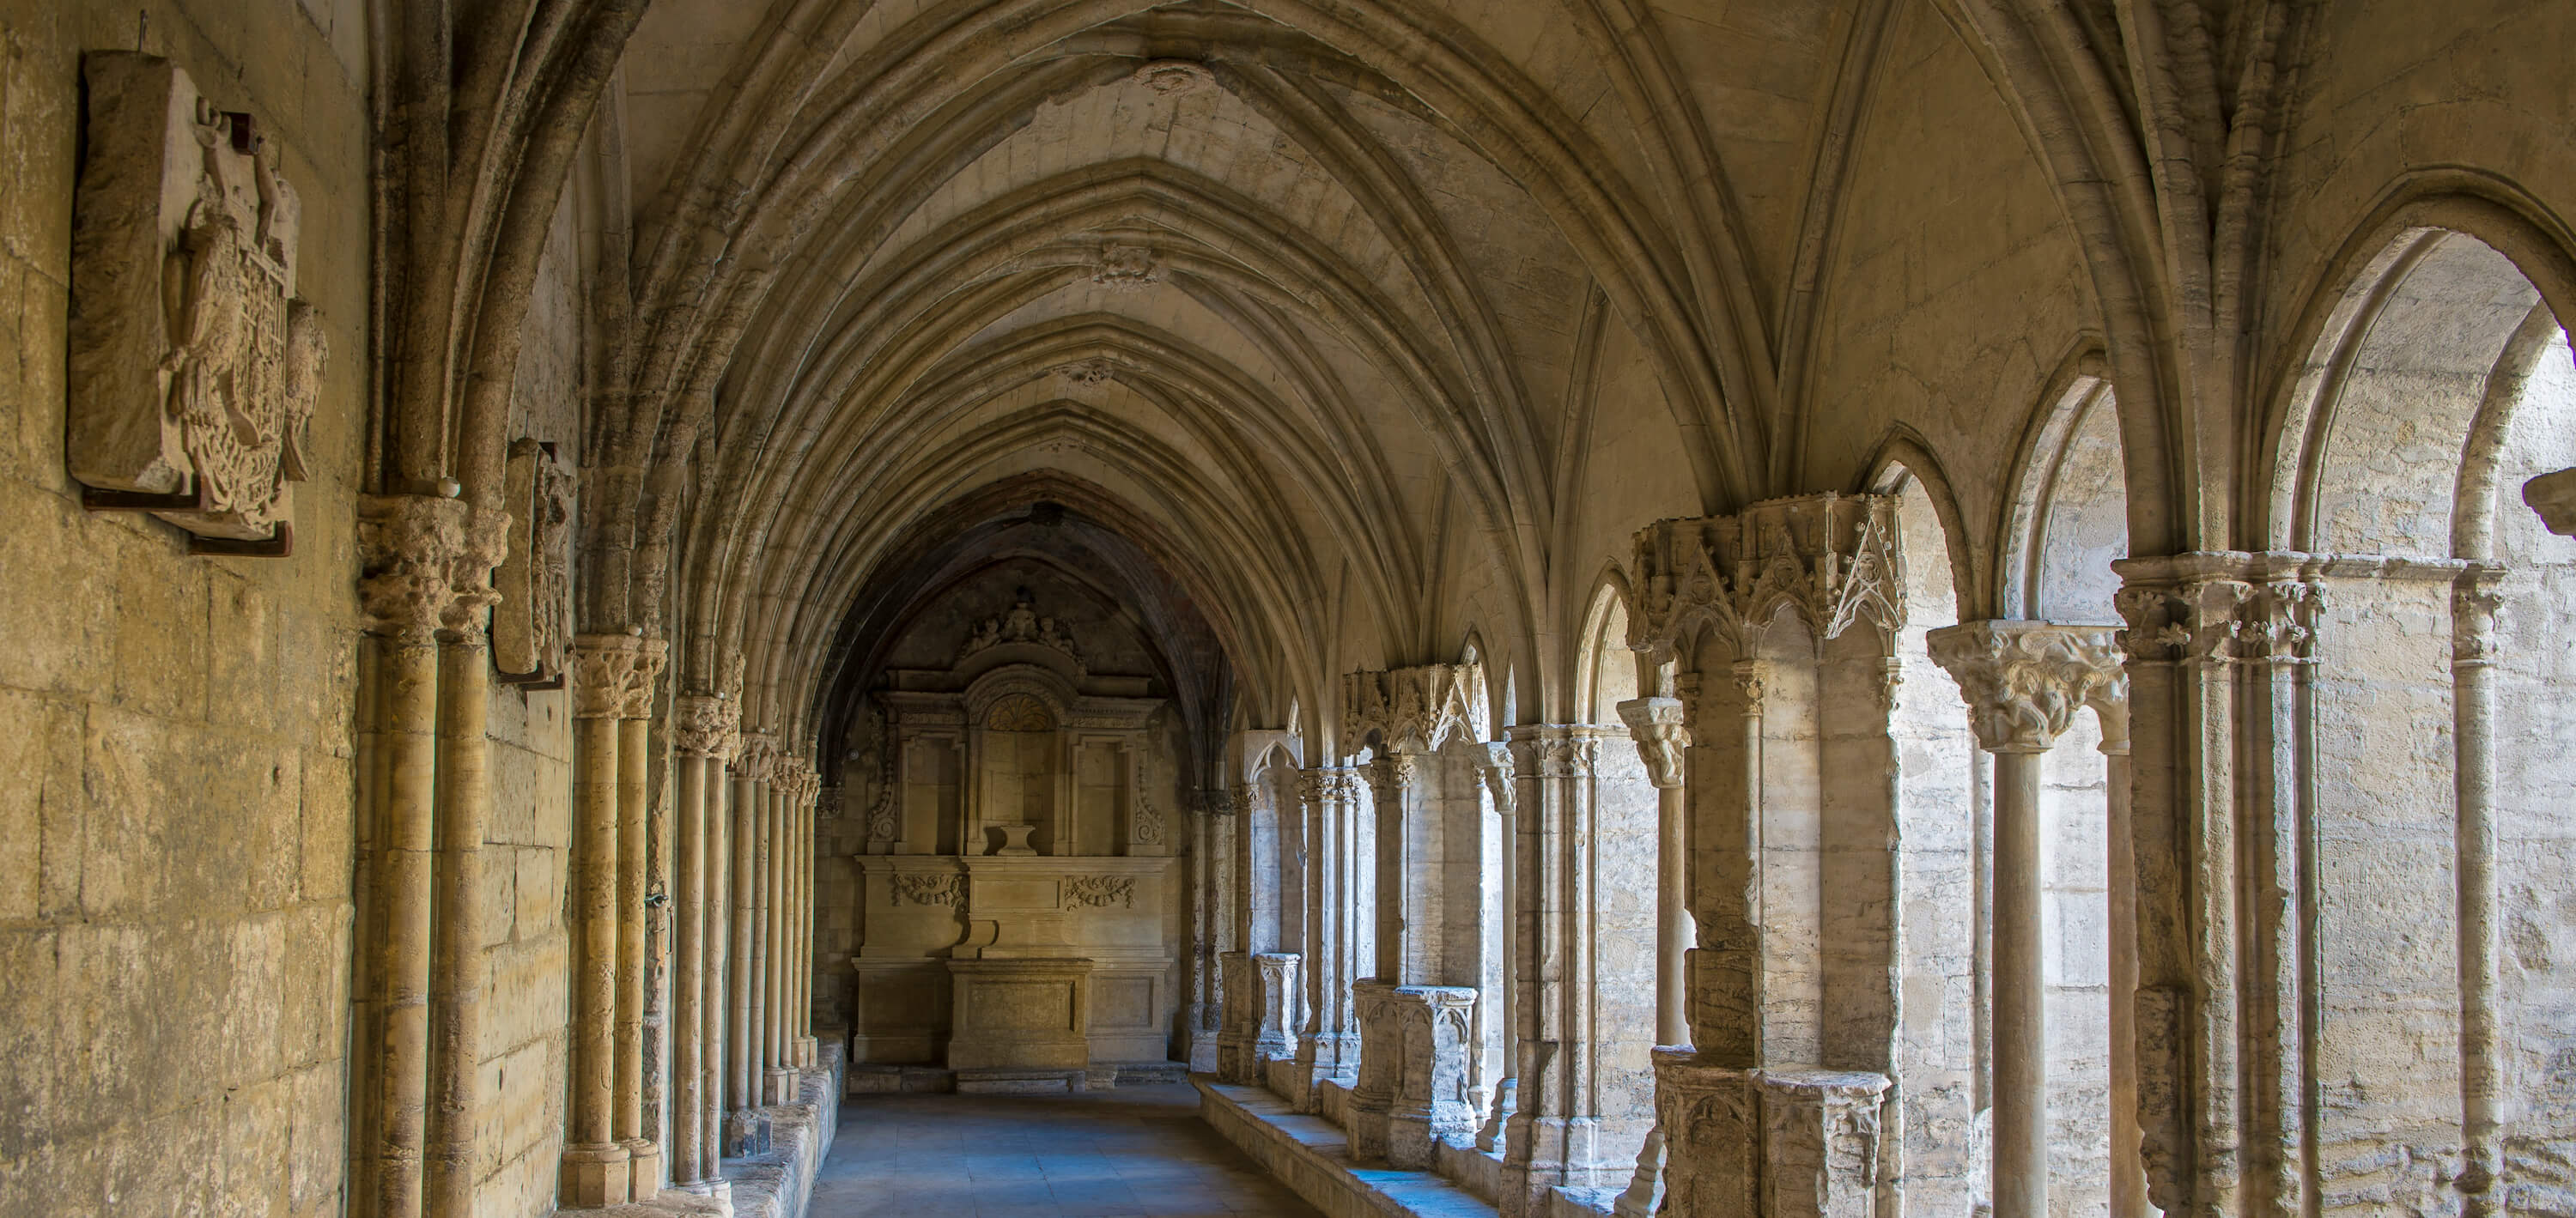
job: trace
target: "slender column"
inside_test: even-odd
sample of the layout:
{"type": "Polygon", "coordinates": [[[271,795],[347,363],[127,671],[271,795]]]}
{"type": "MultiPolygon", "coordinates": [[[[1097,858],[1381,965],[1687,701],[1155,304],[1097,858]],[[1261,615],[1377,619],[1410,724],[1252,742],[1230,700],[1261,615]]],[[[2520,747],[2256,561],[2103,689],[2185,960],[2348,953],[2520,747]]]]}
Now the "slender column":
{"type": "Polygon", "coordinates": [[[466,507],[461,501],[424,496],[369,496],[362,501],[358,538],[366,567],[360,590],[368,631],[378,640],[369,684],[375,694],[381,815],[371,907],[379,940],[373,969],[376,1045],[372,1170],[376,1213],[383,1218],[417,1218],[423,1212],[430,1060],[428,1007],[432,977],[432,899],[438,841],[436,800],[441,663],[436,635],[456,595],[455,564],[465,550],[466,507]]]}
{"type": "Polygon", "coordinates": [[[1598,979],[1591,919],[1597,904],[1593,788],[1599,745],[1596,729],[1579,725],[1527,725],[1510,728],[1521,824],[1519,920],[1527,929],[1515,964],[1521,983],[1519,1105],[1509,1125],[1500,1211],[1509,1218],[1546,1213],[1553,1188],[1598,1188],[1614,1179],[1613,1166],[1600,1160],[1595,1047],[1598,1043],[1594,997],[1598,979]]]}
{"type": "Polygon", "coordinates": [[[1405,928],[1419,894],[1409,849],[1407,804],[1417,796],[1423,761],[1422,754],[1389,750],[1381,751],[1371,765],[1371,784],[1376,810],[1374,850],[1375,886],[1372,979],[1391,985],[1404,983],[1409,940],[1405,928]]]}
{"type": "Polygon", "coordinates": [[[2122,674],[2099,689],[2091,703],[2100,722],[2106,771],[2107,907],[2110,1055],[2110,1167],[2109,1208],[2112,1218],[2153,1218],[2147,1198],[2137,1113],[2138,1085],[2134,1006],[2137,983],[2137,890],[2131,807],[2132,781],[2126,675],[2122,674]]]}
{"type": "Polygon", "coordinates": [[[729,980],[731,1007],[727,1038],[727,1105],[730,1115],[724,1144],[731,1157],[757,1152],[765,1143],[766,1120],[757,1111],[761,1103],[757,1025],[757,887],[762,789],[776,759],[774,743],[766,735],[748,735],[734,770],[731,826],[727,841],[732,871],[728,882],[731,898],[729,980]]]}
{"type": "Polygon", "coordinates": [[[667,647],[665,640],[639,639],[635,663],[618,715],[618,779],[617,968],[614,1097],[614,1129],[618,1142],[630,1151],[630,1201],[646,1201],[659,1193],[662,1167],[659,1144],[645,1135],[644,1104],[648,1066],[644,1030],[647,997],[648,893],[653,889],[648,800],[649,731],[657,681],[667,647]]]}
{"type": "Polygon", "coordinates": [[[2495,617],[2501,605],[2501,571],[2475,566],[2457,578],[2452,595],[2455,746],[2458,959],[2461,999],[2461,1084],[2465,1167],[2459,1184],[2468,1218],[2483,1218],[2504,1212],[2506,1190],[2501,1187],[2505,1069],[2504,1044],[2497,1027],[2498,943],[2494,756],[2493,752],[2495,617]]]}
{"type": "Polygon", "coordinates": [[[618,1000],[620,793],[620,715],[634,679],[639,640],[623,633],[578,636],[574,651],[575,899],[575,964],[571,1034],[572,1078],[559,1184],[559,1203],[568,1208],[593,1208],[625,1203],[631,1194],[631,1148],[616,1140],[616,1023],[618,1000]]]}
{"type": "Polygon", "coordinates": [[[764,933],[762,1047],[764,1094],[767,1104],[784,1104],[792,1100],[792,1076],[786,1067],[786,975],[789,969],[787,925],[786,878],[790,846],[786,829],[788,799],[797,784],[798,758],[786,757],[764,794],[763,814],[767,840],[763,875],[764,933]]]}
{"type": "Polygon", "coordinates": [[[702,1179],[709,1184],[708,1192],[722,1192],[720,1160],[726,1146],[724,1127],[731,1067],[728,1040],[731,1011],[731,806],[728,760],[740,748],[739,730],[730,725],[705,763],[706,808],[704,861],[706,884],[701,925],[703,934],[701,1064],[702,1179]]]}
{"type": "MultiPolygon", "coordinates": [[[[1682,701],[1672,697],[1648,697],[1621,703],[1616,707],[1644,761],[1648,776],[1658,791],[1656,1037],[1658,1048],[1687,1048],[1690,1042],[1685,1010],[1686,953],[1695,933],[1688,908],[1685,761],[1689,738],[1682,701]]],[[[1620,1218],[1648,1218],[1659,1210],[1664,1192],[1665,1141],[1659,1120],[1642,1145],[1631,1181],[1613,1206],[1620,1218]]]]}
{"type": "Polygon", "coordinates": [[[710,1136],[710,1061],[720,1058],[720,1047],[708,1036],[710,999],[722,990],[709,965],[722,959],[710,939],[710,893],[714,875],[712,821],[721,811],[722,756],[730,749],[738,718],[734,703],[717,695],[692,694],[675,703],[673,745],[679,757],[672,898],[672,1094],[670,1176],[675,1185],[697,1191],[716,1173],[716,1142],[710,1136]]]}
{"type": "Polygon", "coordinates": [[[1259,1082],[1260,1068],[1254,1049],[1257,1021],[1253,965],[1255,898],[1252,890],[1259,879],[1254,872],[1253,795],[1249,788],[1237,787],[1230,790],[1233,883],[1228,893],[1233,934],[1232,950],[1220,954],[1221,1020],[1218,1041],[1218,1074],[1227,1081],[1242,1084],[1259,1082]]]}
{"type": "Polygon", "coordinates": [[[1359,784],[1351,770],[1341,767],[1314,767],[1300,773],[1299,796],[1306,808],[1305,942],[1307,1001],[1306,1025],[1299,1036],[1297,1086],[1303,1094],[1290,1096],[1301,1113],[1318,1111],[1317,1089],[1329,1079],[1348,1087],[1357,1069],[1358,1041],[1350,987],[1357,979],[1354,934],[1357,856],[1354,840],[1354,811],[1359,784]]]}
{"type": "Polygon", "coordinates": [[[2060,626],[2031,622],[1984,620],[1936,630],[1928,638],[1931,658],[1954,676],[1970,706],[1979,746],[1994,755],[1995,890],[1994,899],[1995,1086],[1992,1194],[1996,1218],[2046,1218],[2048,1189],[2043,850],[2041,807],[2042,758],[2080,707],[2119,675],[2109,628],[2060,626]]]}
{"type": "Polygon", "coordinates": [[[441,649],[438,908],[432,984],[435,1038],[432,1056],[426,1185],[427,1211],[435,1218],[471,1218],[474,1212],[476,1127],[483,1110],[479,1072],[484,1026],[484,933],[480,854],[490,812],[487,722],[490,665],[488,635],[477,627],[451,636],[441,649]]]}
{"type": "Polygon", "coordinates": [[[1480,770],[1486,792],[1496,808],[1501,856],[1499,903],[1503,913],[1499,949],[1504,965],[1499,979],[1498,1024],[1501,1031],[1504,1076],[1495,1085],[1483,1126],[1477,1131],[1477,1149],[1498,1155],[1509,1152],[1508,1124],[1519,1108],[1519,1078],[1522,1043],[1519,962],[1522,941],[1519,892],[1522,849],[1519,840],[1517,770],[1509,743],[1487,741],[1480,770]]]}

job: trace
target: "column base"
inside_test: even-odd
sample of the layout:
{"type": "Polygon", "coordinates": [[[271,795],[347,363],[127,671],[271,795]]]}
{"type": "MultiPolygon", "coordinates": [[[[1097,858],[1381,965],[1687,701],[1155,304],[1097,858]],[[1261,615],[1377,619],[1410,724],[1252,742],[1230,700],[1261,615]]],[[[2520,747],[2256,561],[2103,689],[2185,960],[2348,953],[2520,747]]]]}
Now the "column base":
{"type": "Polygon", "coordinates": [[[733,1110],[725,1117],[722,1158],[747,1158],[767,1154],[771,1148],[771,1122],[767,1115],[751,1107],[733,1110]]]}
{"type": "Polygon", "coordinates": [[[820,1059],[818,1038],[811,1036],[797,1037],[797,1064],[800,1069],[811,1069],[817,1066],[820,1059]]]}
{"type": "Polygon", "coordinates": [[[632,1178],[628,1148],[619,1143],[567,1146],[561,1153],[557,1201],[562,1208],[599,1208],[628,1203],[632,1178]]]}
{"type": "Polygon", "coordinates": [[[1650,1130],[1637,1158],[1634,1173],[1627,1187],[1614,1201],[1613,1212],[1616,1218],[1653,1218],[1661,1209],[1665,1190],[1664,1179],[1666,1152],[1661,1128],[1659,1124],[1650,1130]]]}
{"type": "Polygon", "coordinates": [[[637,1138],[622,1140],[629,1154],[630,1176],[629,1202],[636,1203],[649,1202],[661,1192],[663,1166],[661,1150],[658,1144],[649,1140],[637,1138]]]}
{"type": "Polygon", "coordinates": [[[781,1105],[793,1102],[797,1075],[795,1071],[782,1067],[765,1070],[762,1076],[763,1084],[763,1103],[771,1105],[781,1105]]]}
{"type": "Polygon", "coordinates": [[[717,1177],[676,1186],[679,1190],[697,1196],[710,1198],[719,1201],[730,1213],[732,1192],[732,1181],[717,1177]]]}

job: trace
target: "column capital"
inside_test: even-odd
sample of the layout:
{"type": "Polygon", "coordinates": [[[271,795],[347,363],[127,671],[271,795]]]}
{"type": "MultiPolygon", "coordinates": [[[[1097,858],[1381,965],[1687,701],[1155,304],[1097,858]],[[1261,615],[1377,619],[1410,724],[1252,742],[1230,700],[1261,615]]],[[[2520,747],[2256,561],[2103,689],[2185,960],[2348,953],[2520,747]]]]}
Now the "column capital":
{"type": "Polygon", "coordinates": [[[2453,584],[2451,601],[2452,617],[2453,663],[2454,668],[2491,666],[2495,660],[2497,616],[2504,602],[2503,569],[2491,566],[2476,566],[2462,572],[2453,584]]]}
{"type": "Polygon", "coordinates": [[[627,632],[576,635],[572,653],[572,686],[575,719],[622,718],[635,681],[642,640],[627,632]]]}
{"type": "Polygon", "coordinates": [[[1588,777],[1596,771],[1601,732],[1594,726],[1577,724],[1515,725],[1508,730],[1509,745],[1518,777],[1540,779],[1588,777]]]}
{"type": "Polygon", "coordinates": [[[1980,746],[1990,752],[2045,752],[2067,726],[2075,710],[2092,700],[2120,673],[2120,658],[2114,646],[2112,628],[1989,619],[1935,630],[1927,636],[1931,658],[1953,676],[1969,704],[1980,746]]]}
{"type": "Polygon", "coordinates": [[[461,499],[424,495],[364,495],[359,499],[356,538],[362,566],[359,588],[363,624],[370,633],[412,645],[429,645],[444,625],[456,600],[459,571],[469,553],[469,508],[461,499]]]}
{"type": "Polygon", "coordinates": [[[1515,814],[1517,764],[1508,743],[1488,742],[1482,746],[1483,753],[1478,766],[1480,775],[1499,813],[1506,816],[1515,814]]]}
{"type": "Polygon", "coordinates": [[[1299,798],[1309,805],[1321,802],[1348,801],[1357,800],[1359,793],[1359,777],[1352,767],[1321,766],[1302,769],[1299,773],[1299,798]]]}
{"type": "Polygon", "coordinates": [[[1672,789],[1684,786],[1686,751],[1691,742],[1686,720],[1686,706],[1678,697],[1648,697],[1619,702],[1617,709],[1643,759],[1651,782],[1659,789],[1672,789]]]}
{"type": "Polygon", "coordinates": [[[741,746],[733,760],[732,769],[737,777],[749,781],[767,783],[775,778],[781,754],[775,736],[769,732],[747,731],[741,736],[741,746]]]}
{"type": "Polygon", "coordinates": [[[625,719],[650,719],[659,677],[665,665],[669,646],[668,641],[660,638],[640,638],[617,717],[625,719]]]}
{"type": "Polygon", "coordinates": [[[719,694],[686,694],[674,701],[674,747],[685,755],[703,758],[729,759],[740,746],[740,708],[738,703],[719,694]]]}
{"type": "Polygon", "coordinates": [[[2117,641],[2132,662],[2146,664],[2236,661],[2306,663],[2314,657],[2315,623],[2325,601],[2320,577],[2328,573],[2351,574],[2353,565],[2327,556],[2285,551],[2256,553],[2212,551],[2114,561],[2114,568],[2124,581],[2113,602],[2126,624],[2117,641]]]}

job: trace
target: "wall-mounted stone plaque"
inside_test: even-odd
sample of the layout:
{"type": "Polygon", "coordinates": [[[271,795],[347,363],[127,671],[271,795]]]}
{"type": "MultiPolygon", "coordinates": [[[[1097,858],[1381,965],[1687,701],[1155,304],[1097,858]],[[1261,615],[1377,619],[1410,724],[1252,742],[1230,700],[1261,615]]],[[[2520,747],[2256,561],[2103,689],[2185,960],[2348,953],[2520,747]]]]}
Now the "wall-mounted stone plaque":
{"type": "Polygon", "coordinates": [[[86,144],[75,206],[70,323],[68,460],[94,509],[148,510],[213,544],[205,550],[282,553],[289,539],[290,484],[307,476],[306,436],[328,350],[317,316],[295,295],[299,205],[246,114],[219,111],[171,62],[131,52],[86,55],[86,144]]]}
{"type": "Polygon", "coordinates": [[[505,682],[543,686],[559,683],[565,670],[571,634],[570,572],[574,474],[550,444],[523,437],[510,447],[503,490],[512,515],[506,556],[495,572],[494,585],[500,595],[492,620],[493,662],[505,682]]]}

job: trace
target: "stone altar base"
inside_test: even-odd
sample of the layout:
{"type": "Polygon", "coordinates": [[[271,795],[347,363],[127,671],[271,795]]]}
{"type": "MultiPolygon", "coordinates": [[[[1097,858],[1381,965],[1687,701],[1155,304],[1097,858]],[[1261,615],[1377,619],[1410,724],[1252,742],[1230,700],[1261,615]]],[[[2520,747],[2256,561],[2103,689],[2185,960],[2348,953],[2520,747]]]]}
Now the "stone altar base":
{"type": "Polygon", "coordinates": [[[1405,986],[1395,989],[1391,1006],[1399,1024],[1402,1061],[1398,1092],[1389,1108],[1385,1157],[1390,1166],[1424,1171],[1435,1166],[1440,1144],[1465,1145],[1472,1142],[1480,1116],[1470,1101],[1468,1075],[1472,1011],[1478,992],[1471,987],[1405,986]]]}
{"type": "Polygon", "coordinates": [[[1037,957],[952,959],[946,963],[952,978],[953,1027],[948,1047],[948,1068],[959,1071],[987,1069],[1080,1070],[1089,1064],[1089,1044],[1087,1036],[1091,959],[1037,957]]]}
{"type": "Polygon", "coordinates": [[[1872,1187],[1877,1170],[1880,1096],[1889,1084],[1885,1076],[1791,1065],[1748,1069],[1706,1064],[1691,1050],[1655,1049],[1657,1119],[1666,1140],[1664,1212],[1676,1214],[1759,1214],[1781,1218],[1868,1218],[1874,1211],[1872,1187]]]}

